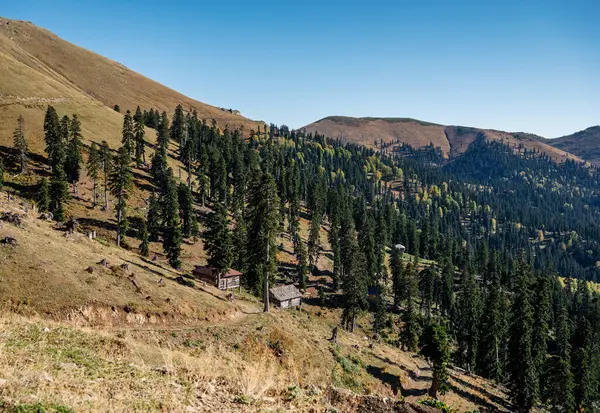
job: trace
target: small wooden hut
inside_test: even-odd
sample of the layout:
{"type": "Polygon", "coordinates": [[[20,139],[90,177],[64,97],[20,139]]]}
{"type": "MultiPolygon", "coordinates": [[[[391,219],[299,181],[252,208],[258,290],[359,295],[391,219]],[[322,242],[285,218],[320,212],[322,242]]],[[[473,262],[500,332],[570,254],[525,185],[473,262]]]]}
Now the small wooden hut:
{"type": "Polygon", "coordinates": [[[276,305],[282,308],[288,308],[297,306],[301,305],[302,293],[292,284],[279,286],[274,287],[269,290],[270,300],[276,305]]]}
{"type": "Polygon", "coordinates": [[[226,290],[241,287],[241,277],[243,274],[233,269],[231,269],[224,275],[219,276],[218,269],[206,266],[196,266],[192,273],[198,279],[206,282],[222,290],[226,290]]]}

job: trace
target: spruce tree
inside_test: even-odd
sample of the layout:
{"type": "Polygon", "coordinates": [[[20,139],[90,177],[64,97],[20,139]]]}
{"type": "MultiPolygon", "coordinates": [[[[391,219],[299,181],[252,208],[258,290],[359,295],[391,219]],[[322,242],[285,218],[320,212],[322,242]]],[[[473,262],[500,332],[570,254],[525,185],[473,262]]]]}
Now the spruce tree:
{"type": "Polygon", "coordinates": [[[269,311],[269,279],[274,276],[276,269],[276,247],[275,242],[279,227],[279,200],[277,194],[277,188],[273,177],[267,173],[256,171],[249,192],[247,216],[248,216],[248,271],[246,279],[255,293],[263,296],[265,313],[269,311]]]}
{"type": "Polygon", "coordinates": [[[120,148],[112,170],[109,177],[109,186],[111,193],[115,198],[116,204],[117,232],[117,246],[120,246],[125,237],[128,228],[127,209],[127,203],[133,183],[133,177],[130,164],[131,160],[127,147],[124,146],[120,148]]]}
{"type": "Polygon", "coordinates": [[[404,295],[406,299],[406,306],[402,315],[402,320],[403,324],[400,330],[400,340],[403,348],[413,352],[417,350],[419,339],[421,332],[421,328],[419,320],[419,315],[417,311],[418,283],[416,272],[419,265],[416,262],[407,264],[405,271],[405,282],[406,282],[404,295]]]}
{"type": "Polygon", "coordinates": [[[152,192],[149,199],[148,203],[147,224],[149,235],[149,240],[153,242],[158,242],[161,229],[161,219],[162,215],[161,210],[161,206],[154,192],[152,192]]]}
{"type": "Polygon", "coordinates": [[[59,163],[53,166],[50,184],[50,212],[52,212],[54,219],[59,222],[63,222],[65,219],[65,212],[64,205],[69,197],[67,177],[62,164],[59,163]]]}
{"type": "Polygon", "coordinates": [[[548,346],[547,342],[549,333],[550,313],[550,304],[548,279],[544,276],[539,276],[536,284],[534,314],[535,312],[532,341],[532,356],[538,376],[542,376],[544,363],[546,359],[548,350],[548,346]]]}
{"type": "Polygon", "coordinates": [[[21,173],[26,173],[28,164],[28,149],[27,142],[25,136],[24,123],[24,119],[21,114],[18,119],[18,124],[13,134],[13,141],[14,147],[17,153],[17,162],[19,166],[21,173]]]}
{"type": "Polygon", "coordinates": [[[170,265],[174,268],[178,269],[181,265],[180,257],[181,253],[182,233],[179,212],[178,195],[177,184],[174,179],[172,169],[170,168],[166,172],[165,185],[166,185],[162,208],[164,219],[164,231],[163,248],[169,260],[170,265]]]}
{"type": "MultiPolygon", "coordinates": [[[[206,230],[203,234],[205,248],[208,254],[208,265],[217,270],[219,284],[220,278],[224,276],[229,270],[233,261],[232,236],[230,228],[230,221],[227,214],[227,211],[223,204],[217,203],[214,207],[214,212],[210,213],[206,222],[206,230]]],[[[182,185],[186,188],[188,186],[182,185]]]]}
{"type": "Polygon", "coordinates": [[[39,211],[42,213],[48,212],[51,206],[50,191],[50,186],[47,178],[43,177],[39,184],[36,199],[36,203],[39,211]]]}
{"type": "Polygon", "coordinates": [[[518,264],[516,285],[511,311],[511,321],[509,335],[509,346],[510,374],[509,382],[512,399],[522,412],[530,411],[536,404],[539,395],[538,377],[532,353],[532,346],[534,315],[531,303],[529,280],[529,269],[522,253],[518,264]]]}
{"type": "Polygon", "coordinates": [[[135,138],[134,131],[133,121],[131,113],[128,109],[125,115],[124,114],[124,119],[122,133],[122,145],[127,151],[131,158],[132,151],[134,147],[135,138]]]}
{"type": "Polygon", "coordinates": [[[48,106],[45,116],[44,125],[44,138],[46,145],[46,152],[48,156],[48,163],[53,170],[55,165],[63,163],[65,154],[64,145],[61,139],[60,126],[60,122],[57,113],[53,106],[48,106]]]}
{"type": "Polygon", "coordinates": [[[391,253],[390,262],[390,266],[392,278],[392,284],[394,299],[394,306],[398,309],[405,296],[404,292],[405,290],[405,281],[403,277],[403,272],[404,268],[401,257],[401,253],[399,249],[394,246],[391,253]]]}
{"type": "Polygon", "coordinates": [[[72,184],[74,193],[77,193],[77,184],[80,178],[82,158],[81,150],[82,146],[81,137],[81,127],[77,115],[74,114],[70,123],[69,130],[70,138],[67,146],[67,150],[65,167],[65,171],[67,175],[68,181],[72,184]]]}
{"type": "Polygon", "coordinates": [[[133,116],[134,124],[135,157],[136,164],[139,168],[142,163],[146,163],[145,150],[145,136],[144,121],[142,113],[140,108],[138,105],[135,115],[133,116]]]}
{"type": "Polygon", "coordinates": [[[463,367],[470,371],[475,370],[480,334],[480,328],[479,324],[481,315],[481,311],[480,290],[471,267],[468,263],[462,276],[460,287],[460,293],[458,298],[456,319],[458,353],[458,360],[463,367]]]}
{"type": "Polygon", "coordinates": [[[88,175],[92,180],[93,186],[93,193],[92,206],[94,209],[97,204],[97,183],[102,165],[102,162],[100,152],[96,143],[92,141],[89,151],[87,164],[86,164],[88,175]]]}
{"type": "Polygon", "coordinates": [[[184,140],[185,130],[185,117],[182,106],[181,104],[178,104],[175,110],[174,116],[171,124],[170,131],[170,138],[176,142],[181,144],[184,140]]]}
{"type": "Polygon", "coordinates": [[[422,352],[425,357],[430,360],[433,365],[432,383],[428,393],[430,397],[437,399],[438,393],[445,394],[448,389],[448,381],[449,375],[447,370],[447,366],[450,358],[450,353],[448,339],[444,325],[433,321],[428,326],[424,336],[424,344],[422,352]]]}
{"type": "Polygon", "coordinates": [[[367,276],[364,256],[358,244],[356,231],[354,225],[350,219],[346,219],[342,231],[342,241],[344,275],[342,279],[343,299],[343,303],[344,309],[342,315],[342,323],[348,331],[354,331],[356,323],[357,317],[366,309],[368,304],[366,299],[367,293],[367,276]]]}
{"type": "Polygon", "coordinates": [[[248,236],[246,222],[243,212],[243,210],[235,210],[234,216],[235,226],[233,232],[233,245],[234,255],[233,266],[239,271],[245,273],[247,270],[247,256],[248,236]]]}
{"type": "Polygon", "coordinates": [[[139,251],[140,255],[144,257],[148,257],[149,255],[149,236],[147,228],[147,224],[146,220],[142,219],[141,222],[141,226],[139,231],[138,234],[139,239],[141,242],[139,246],[139,251]]]}
{"type": "Polygon", "coordinates": [[[186,238],[197,235],[197,223],[193,207],[192,195],[188,186],[183,183],[180,183],[178,189],[178,198],[180,210],[180,215],[182,218],[183,223],[182,228],[182,236],[186,238]]]}
{"type": "Polygon", "coordinates": [[[295,246],[295,253],[297,261],[297,280],[302,289],[306,289],[307,285],[308,265],[308,254],[307,249],[304,243],[301,238],[297,235],[298,238],[294,244],[295,246]]]}
{"type": "Polygon", "coordinates": [[[108,194],[109,190],[108,183],[108,179],[110,172],[112,169],[112,156],[107,142],[103,141],[101,145],[100,152],[100,156],[102,173],[104,178],[104,209],[107,210],[108,208],[108,194]]]}

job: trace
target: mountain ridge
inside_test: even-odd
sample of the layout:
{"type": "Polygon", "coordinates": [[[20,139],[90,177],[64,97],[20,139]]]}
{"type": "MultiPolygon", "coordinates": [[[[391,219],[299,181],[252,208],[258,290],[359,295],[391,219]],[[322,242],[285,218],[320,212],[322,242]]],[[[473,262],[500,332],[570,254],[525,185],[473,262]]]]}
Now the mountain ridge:
{"type": "Polygon", "coordinates": [[[556,161],[563,161],[569,159],[583,162],[584,159],[574,154],[552,145],[544,138],[537,135],[523,132],[507,132],[498,130],[456,125],[443,125],[411,118],[328,116],[301,128],[307,132],[317,133],[374,148],[380,147],[380,142],[391,145],[402,143],[418,148],[431,144],[440,148],[446,157],[451,158],[458,156],[466,151],[478,136],[482,135],[485,139],[504,142],[509,145],[517,147],[521,145],[528,149],[533,149],[546,154],[556,161]]]}

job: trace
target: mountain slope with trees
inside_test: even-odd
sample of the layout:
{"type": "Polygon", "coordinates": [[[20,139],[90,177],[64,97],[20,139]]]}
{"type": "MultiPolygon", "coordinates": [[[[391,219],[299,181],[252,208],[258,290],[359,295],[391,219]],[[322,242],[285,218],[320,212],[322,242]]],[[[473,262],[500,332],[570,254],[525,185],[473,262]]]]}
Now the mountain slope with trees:
{"type": "Polygon", "coordinates": [[[506,132],[494,130],[460,126],[448,126],[407,118],[380,118],[372,117],[358,118],[339,116],[330,116],[305,126],[302,129],[310,133],[317,133],[334,138],[339,138],[344,141],[363,145],[381,150],[395,150],[403,144],[416,148],[420,148],[430,145],[441,150],[444,156],[452,158],[460,155],[465,152],[478,136],[483,135],[487,140],[500,141],[517,148],[523,147],[529,150],[535,150],[546,154],[556,161],[561,162],[565,160],[581,160],[578,155],[570,153],[560,146],[551,144],[552,142],[531,134],[506,132]]]}

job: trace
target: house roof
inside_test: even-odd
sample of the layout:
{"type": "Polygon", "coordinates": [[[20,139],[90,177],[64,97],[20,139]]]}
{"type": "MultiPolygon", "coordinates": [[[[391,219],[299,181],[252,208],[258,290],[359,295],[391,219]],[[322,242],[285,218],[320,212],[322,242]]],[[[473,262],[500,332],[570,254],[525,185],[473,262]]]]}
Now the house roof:
{"type": "Polygon", "coordinates": [[[292,284],[288,284],[290,285],[285,285],[274,287],[269,290],[275,299],[279,301],[284,301],[302,297],[301,292],[292,284]]]}
{"type": "MultiPolygon", "coordinates": [[[[196,266],[194,270],[193,271],[194,274],[201,275],[207,275],[212,277],[216,277],[217,273],[217,269],[213,267],[205,266],[196,266]]],[[[223,277],[225,278],[244,275],[242,273],[233,269],[229,269],[229,270],[223,277]]]]}

